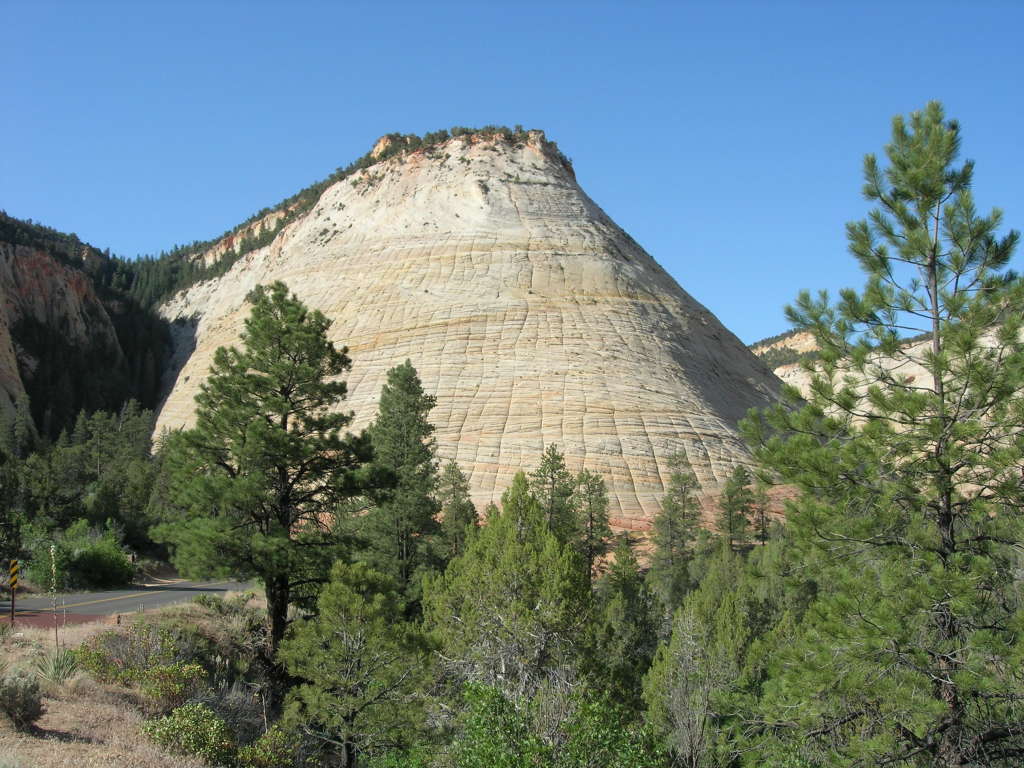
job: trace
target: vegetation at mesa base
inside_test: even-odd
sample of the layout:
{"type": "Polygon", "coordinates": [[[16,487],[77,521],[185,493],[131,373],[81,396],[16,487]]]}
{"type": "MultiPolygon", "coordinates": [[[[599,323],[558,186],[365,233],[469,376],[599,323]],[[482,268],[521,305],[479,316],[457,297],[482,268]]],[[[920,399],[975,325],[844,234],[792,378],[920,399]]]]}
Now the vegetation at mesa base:
{"type": "Polygon", "coordinates": [[[22,578],[42,588],[72,589],[109,587],[128,583],[134,575],[132,556],[151,558],[162,554],[150,538],[150,527],[157,521],[157,511],[150,500],[160,472],[160,461],[151,455],[151,435],[155,416],[130,400],[118,413],[79,414],[71,432],[62,432],[54,442],[47,441],[36,432],[26,397],[19,401],[13,414],[0,414],[0,559],[18,558],[23,562],[22,578]]]}
{"type": "MultiPolygon", "coordinates": [[[[520,472],[480,526],[458,464],[437,468],[429,416],[434,403],[409,361],[390,372],[379,414],[366,436],[341,435],[347,417],[332,416],[347,358],[325,342],[326,322],[277,284],[256,292],[243,350],[222,350],[202,396],[198,428],[169,439],[154,483],[173,504],[154,508],[163,521],[155,530],[183,567],[206,573],[225,562],[264,581],[271,619],[248,613],[254,640],[218,658],[260,660],[239,673],[264,688],[270,730],[247,728],[209,693],[180,699],[148,731],[177,749],[243,765],[443,766],[447,768],[629,766],[1016,766],[1024,759],[1022,532],[1023,415],[1022,282],[1004,271],[1017,235],[998,236],[999,213],[979,217],[970,198],[971,165],[955,166],[959,129],[934,105],[894,123],[885,169],[870,155],[865,163],[866,193],[879,209],[848,228],[852,250],[868,274],[864,291],[799,297],[789,315],[822,349],[810,396],[750,414],[743,428],[755,451],[756,467],[736,469],[723,488],[717,534],[699,527],[698,482],[683,453],[677,455],[642,564],[630,536],[609,533],[604,485],[594,474],[571,475],[557,446],[547,446],[530,472],[520,472]],[[769,522],[760,485],[771,482],[793,487],[784,525],[769,522]],[[911,381],[879,359],[914,355],[930,375],[911,381]],[[930,334],[923,353],[900,342],[916,330],[930,334]]],[[[160,640],[98,643],[89,664],[132,657],[123,644],[160,649],[160,640]]],[[[172,696],[195,673],[177,656],[158,680],[172,696]]],[[[13,446],[28,433],[25,421],[10,433],[13,446]]]]}

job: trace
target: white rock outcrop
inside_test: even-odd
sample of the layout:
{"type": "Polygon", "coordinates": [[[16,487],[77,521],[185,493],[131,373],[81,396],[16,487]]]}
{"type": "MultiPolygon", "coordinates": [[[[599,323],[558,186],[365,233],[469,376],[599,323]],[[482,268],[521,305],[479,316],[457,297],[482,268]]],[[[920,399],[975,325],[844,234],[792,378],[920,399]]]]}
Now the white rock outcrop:
{"type": "Polygon", "coordinates": [[[220,278],[196,285],[164,304],[160,312],[176,324],[181,366],[159,415],[158,429],[189,426],[193,419],[195,395],[218,346],[236,344],[248,309],[244,298],[254,286],[282,279],[308,305],[332,318],[331,339],[348,347],[353,363],[345,408],[355,411],[357,429],[372,420],[387,370],[409,358],[438,402],[433,414],[440,457],[457,459],[468,475],[477,505],[498,500],[517,470],[534,468],[546,443],[558,443],[571,470],[585,467],[604,476],[610,489],[613,521],[618,528],[645,529],[655,513],[669,477],[668,456],[680,450],[688,456],[707,495],[716,493],[734,465],[750,460],[735,427],[748,408],[771,402],[779,385],[772,373],[580,190],[569,164],[535,131],[526,142],[464,135],[437,146],[385,160],[327,188],[314,209],[284,228],[271,245],[249,253],[220,278]]]}

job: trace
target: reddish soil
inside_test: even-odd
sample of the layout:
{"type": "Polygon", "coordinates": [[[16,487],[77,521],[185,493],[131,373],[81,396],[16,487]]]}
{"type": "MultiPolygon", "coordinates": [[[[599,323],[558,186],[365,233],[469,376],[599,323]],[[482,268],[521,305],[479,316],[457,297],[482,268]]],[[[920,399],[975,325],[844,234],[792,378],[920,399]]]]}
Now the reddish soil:
{"type": "MultiPolygon", "coordinates": [[[[53,629],[53,615],[47,611],[18,613],[16,618],[15,627],[30,627],[44,629],[53,629]]],[[[66,615],[58,614],[58,625],[61,629],[64,625],[80,624],[103,621],[110,623],[116,623],[116,616],[111,616],[100,614],[70,614],[66,615]]],[[[5,614],[0,619],[0,623],[10,624],[10,616],[5,614]]]]}

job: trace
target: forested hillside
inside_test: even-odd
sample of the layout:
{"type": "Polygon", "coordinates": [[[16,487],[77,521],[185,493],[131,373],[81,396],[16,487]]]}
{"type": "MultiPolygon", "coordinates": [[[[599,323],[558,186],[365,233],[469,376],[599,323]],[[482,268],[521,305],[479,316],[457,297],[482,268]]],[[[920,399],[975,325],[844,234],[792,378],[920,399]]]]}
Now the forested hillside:
{"type": "Polygon", "coordinates": [[[130,290],[136,277],[133,266],[70,235],[29,221],[21,221],[0,213],[0,244],[8,247],[6,268],[14,281],[5,297],[7,317],[18,370],[6,374],[19,376],[29,400],[36,428],[45,439],[55,439],[62,430],[70,430],[79,411],[119,410],[132,398],[146,408],[155,409],[160,395],[160,381],[170,342],[165,322],[133,296],[130,290]],[[64,307],[79,301],[85,313],[82,327],[70,327],[64,307]],[[79,273],[85,276],[84,287],[72,278],[79,273]],[[44,290],[46,298],[25,293],[44,290]]]}

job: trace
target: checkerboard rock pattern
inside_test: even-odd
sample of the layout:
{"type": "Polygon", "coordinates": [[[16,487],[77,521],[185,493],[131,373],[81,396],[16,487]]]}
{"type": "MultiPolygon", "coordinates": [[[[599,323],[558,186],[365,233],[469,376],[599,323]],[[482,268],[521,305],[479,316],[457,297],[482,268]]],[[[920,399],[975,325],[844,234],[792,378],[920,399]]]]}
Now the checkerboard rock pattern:
{"type": "Polygon", "coordinates": [[[158,430],[191,425],[195,396],[218,346],[236,344],[248,310],[244,298],[254,286],[282,279],[305,303],[332,318],[331,336],[352,357],[348,398],[341,407],[355,412],[354,429],[371,422],[387,370],[409,358],[438,403],[432,415],[440,458],[455,458],[468,475],[475,503],[497,502],[517,470],[535,468],[545,444],[557,443],[572,471],[585,467],[604,476],[610,490],[612,523],[619,529],[647,530],[669,479],[669,456],[685,452],[709,498],[715,495],[734,465],[750,461],[735,427],[748,408],[772,402],[780,386],[773,374],[582,191],[567,161],[536,131],[525,142],[475,135],[387,159],[327,188],[315,207],[283,229],[270,245],[245,255],[222,277],[192,286],[161,306],[180,342],[173,383],[159,414],[158,430]]]}

